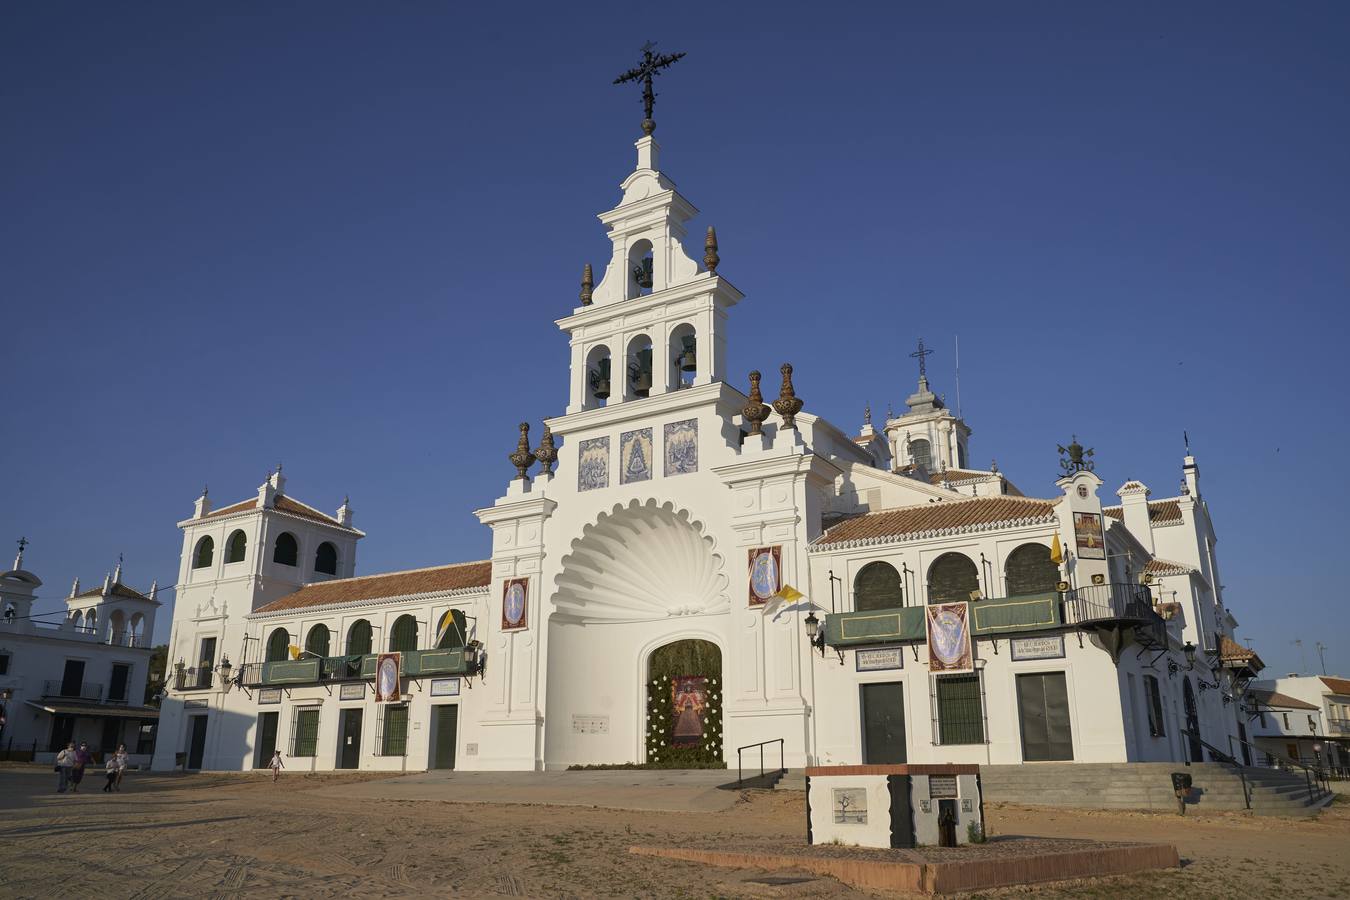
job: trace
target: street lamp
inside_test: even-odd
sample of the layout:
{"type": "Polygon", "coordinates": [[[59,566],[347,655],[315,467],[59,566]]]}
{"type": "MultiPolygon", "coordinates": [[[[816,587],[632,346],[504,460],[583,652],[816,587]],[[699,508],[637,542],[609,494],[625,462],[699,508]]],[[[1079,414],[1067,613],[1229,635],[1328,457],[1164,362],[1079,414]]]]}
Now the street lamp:
{"type": "Polygon", "coordinates": [[[819,619],[812,608],[803,619],[810,645],[818,650],[823,658],[825,653],[825,637],[824,632],[821,628],[819,619]]]}
{"type": "Polygon", "coordinates": [[[228,658],[223,656],[217,667],[217,671],[220,676],[223,683],[223,688],[225,693],[229,692],[231,686],[230,675],[233,668],[228,658]]]}

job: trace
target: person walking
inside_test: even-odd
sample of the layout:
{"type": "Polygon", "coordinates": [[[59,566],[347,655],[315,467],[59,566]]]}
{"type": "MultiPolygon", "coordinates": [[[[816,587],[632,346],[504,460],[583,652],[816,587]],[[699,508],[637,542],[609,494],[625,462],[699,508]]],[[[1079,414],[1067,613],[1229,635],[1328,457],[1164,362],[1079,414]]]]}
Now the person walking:
{"type": "Polygon", "coordinates": [[[78,750],[75,751],[74,762],[71,773],[71,792],[76,793],[85,773],[86,766],[93,761],[92,755],[89,751],[87,742],[81,742],[78,750]]]}
{"type": "Polygon", "coordinates": [[[65,793],[68,788],[77,753],[74,742],[70,742],[65,749],[59,752],[55,761],[55,769],[58,774],[58,793],[65,793]]]}
{"type": "Polygon", "coordinates": [[[118,774],[117,762],[115,754],[108,754],[105,766],[105,774],[106,782],[101,791],[111,793],[118,774]]]}
{"type": "Polygon", "coordinates": [[[279,750],[275,750],[269,765],[273,773],[273,783],[278,782],[280,771],[284,766],[281,754],[279,750]]]}
{"type": "Polygon", "coordinates": [[[129,765],[129,755],[124,744],[119,744],[118,748],[113,757],[117,765],[117,772],[114,784],[114,790],[120,792],[121,786],[125,772],[129,765]]]}

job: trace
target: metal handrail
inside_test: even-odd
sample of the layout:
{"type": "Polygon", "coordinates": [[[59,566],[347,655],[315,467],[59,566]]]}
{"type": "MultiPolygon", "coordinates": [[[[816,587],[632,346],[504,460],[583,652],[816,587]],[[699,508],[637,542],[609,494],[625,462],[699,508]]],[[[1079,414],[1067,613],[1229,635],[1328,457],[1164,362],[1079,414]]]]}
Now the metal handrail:
{"type": "MultiPolygon", "coordinates": [[[[1197,731],[1181,728],[1180,733],[1184,736],[1189,737],[1209,751],[1213,759],[1222,764],[1236,768],[1241,780],[1244,796],[1245,809],[1252,809],[1252,792],[1245,775],[1245,767],[1231,752],[1231,735],[1230,739],[1230,752],[1226,753],[1204,740],[1197,731]]],[[[1189,767],[1192,763],[1188,754],[1184,762],[1185,766],[1189,767]]]]}
{"type": "MultiPolygon", "coordinates": [[[[1230,747],[1234,740],[1271,760],[1277,760],[1286,765],[1303,770],[1308,791],[1309,800],[1314,800],[1331,793],[1329,775],[1319,767],[1313,767],[1269,751],[1241,738],[1235,738],[1229,735],[1230,747]]],[[[1269,768],[1283,768],[1277,765],[1269,768]]]]}
{"type": "Polygon", "coordinates": [[[743,783],[742,764],[742,752],[747,749],[759,748],[760,754],[760,771],[759,776],[762,780],[766,771],[764,765],[764,747],[769,744],[778,743],[780,751],[780,766],[776,771],[785,773],[787,771],[784,764],[784,749],[785,739],[779,738],[743,746],[737,748],[738,766],[737,788],[741,787],[743,783]]]}

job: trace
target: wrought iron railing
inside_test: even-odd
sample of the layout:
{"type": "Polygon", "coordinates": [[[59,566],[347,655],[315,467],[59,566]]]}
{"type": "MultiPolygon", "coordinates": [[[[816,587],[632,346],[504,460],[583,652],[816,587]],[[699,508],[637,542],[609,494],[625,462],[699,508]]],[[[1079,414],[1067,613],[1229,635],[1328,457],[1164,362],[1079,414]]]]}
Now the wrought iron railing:
{"type": "Polygon", "coordinates": [[[44,682],[44,696],[61,698],[91,700],[100,700],[103,695],[104,686],[100,684],[84,682],[68,684],[61,680],[49,680],[44,682]]]}
{"type": "MultiPolygon", "coordinates": [[[[1225,752],[1203,740],[1197,731],[1181,728],[1180,732],[1182,736],[1189,738],[1193,743],[1199,745],[1208,750],[1212,761],[1235,769],[1240,778],[1244,796],[1244,805],[1246,809],[1252,809],[1252,791],[1246,776],[1246,767],[1236,757],[1232,752],[1232,740],[1230,736],[1230,752],[1225,752]]],[[[1193,763],[1188,755],[1183,764],[1188,767],[1193,763]]]]}
{"type": "Polygon", "coordinates": [[[1329,732],[1339,734],[1350,734],[1350,719],[1338,718],[1328,718],[1329,732]]]}
{"type": "Polygon", "coordinates": [[[737,748],[738,766],[737,788],[741,787],[743,783],[743,773],[742,754],[744,750],[759,749],[759,779],[763,781],[766,773],[764,751],[765,746],[775,743],[779,744],[779,753],[780,757],[778,769],[772,770],[771,774],[787,771],[784,762],[784,748],[785,740],[780,738],[743,746],[737,748]]]}
{"type": "Polygon", "coordinates": [[[1310,766],[1272,752],[1268,749],[1260,747],[1248,741],[1230,736],[1230,746],[1234,741],[1251,749],[1257,759],[1264,757],[1267,763],[1266,767],[1301,775],[1305,778],[1309,801],[1315,801],[1331,793],[1329,773],[1319,766],[1310,766]]]}
{"type": "Polygon", "coordinates": [[[1124,583],[1111,583],[1073,588],[1064,595],[1064,620],[1066,624],[1130,623],[1148,630],[1159,644],[1166,643],[1166,621],[1154,610],[1151,592],[1147,585],[1124,583]]]}
{"type": "Polygon", "coordinates": [[[213,668],[205,666],[200,667],[188,667],[175,674],[174,681],[174,690],[202,690],[211,688],[213,684],[213,668]]]}

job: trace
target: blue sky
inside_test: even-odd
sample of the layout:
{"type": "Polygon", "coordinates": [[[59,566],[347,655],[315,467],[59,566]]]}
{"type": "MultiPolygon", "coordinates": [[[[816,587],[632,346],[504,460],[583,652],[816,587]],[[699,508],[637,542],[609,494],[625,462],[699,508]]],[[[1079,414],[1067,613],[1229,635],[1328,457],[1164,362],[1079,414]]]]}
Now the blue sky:
{"type": "Polygon", "coordinates": [[[1057,445],[1074,433],[1094,448],[1109,491],[1130,477],[1173,495],[1187,429],[1220,532],[1219,557],[1230,604],[1274,673],[1317,668],[1314,641],[1327,643],[1327,669],[1350,674],[1350,619],[1342,585],[1350,488],[1338,472],[1347,438],[1346,294],[1350,283],[1350,184],[1347,173],[1350,8],[1343,4],[730,4],[702,7],[234,2],[229,4],[8,4],[0,28],[0,292],[6,321],[0,536],[32,540],[27,557],[54,609],[74,576],[94,582],[124,553],[129,584],[176,579],[179,531],[203,482],[220,504],[251,496],[268,468],[283,460],[293,496],[330,510],[349,492],[362,530],[359,573],[484,557],[489,536],[470,514],[505,488],[517,422],[560,413],[567,397],[567,343],[552,323],[573,308],[581,264],[605,260],[608,244],[594,215],[616,203],[642,113],[637,89],[610,85],[648,38],[690,55],[657,83],[662,166],[720,234],[723,273],[748,295],[730,320],[732,372],[793,362],[806,408],[849,428],[913,390],[913,343],[927,339],[934,387],[954,400],[952,339],[960,334],[963,413],[974,429],[972,463],[997,462],[1028,494],[1051,494],[1057,445]]]}

